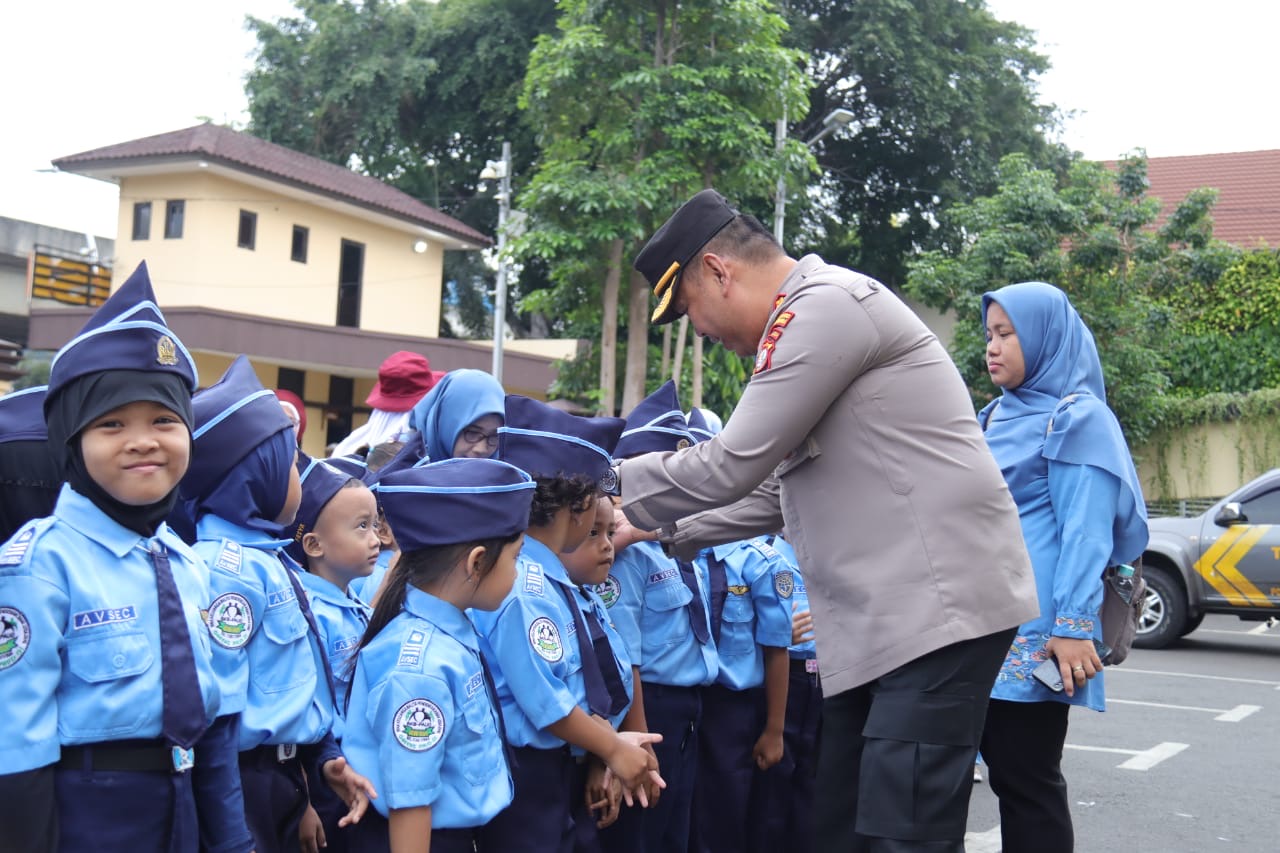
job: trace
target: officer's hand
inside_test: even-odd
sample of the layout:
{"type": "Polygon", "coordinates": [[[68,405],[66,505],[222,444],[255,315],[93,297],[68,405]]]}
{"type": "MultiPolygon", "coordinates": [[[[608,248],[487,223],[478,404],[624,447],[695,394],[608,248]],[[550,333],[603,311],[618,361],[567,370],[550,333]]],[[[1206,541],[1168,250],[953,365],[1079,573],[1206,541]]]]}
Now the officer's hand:
{"type": "Polygon", "coordinates": [[[370,799],[378,797],[376,791],[369,780],[352,769],[344,757],[329,760],[323,767],[323,773],[328,784],[349,808],[348,813],[340,819],[338,825],[342,827],[358,823],[367,809],[370,799]]]}
{"type": "Polygon", "coordinates": [[[645,531],[636,527],[627,519],[620,506],[615,504],[614,510],[615,532],[612,541],[616,555],[631,544],[641,541],[656,541],[659,537],[659,531],[645,531]]]}
{"type": "Polygon", "coordinates": [[[320,849],[326,846],[326,840],[322,822],[313,806],[308,805],[306,811],[303,816],[299,828],[299,838],[301,850],[305,853],[319,853],[320,849]]]}
{"type": "Polygon", "coordinates": [[[812,616],[809,610],[797,612],[798,603],[792,602],[792,626],[791,645],[797,645],[814,639],[814,633],[812,616]]]}
{"type": "Polygon", "coordinates": [[[759,770],[766,770],[775,765],[782,759],[784,751],[783,736],[781,732],[772,733],[766,730],[758,739],[753,749],[753,758],[759,770]]]}

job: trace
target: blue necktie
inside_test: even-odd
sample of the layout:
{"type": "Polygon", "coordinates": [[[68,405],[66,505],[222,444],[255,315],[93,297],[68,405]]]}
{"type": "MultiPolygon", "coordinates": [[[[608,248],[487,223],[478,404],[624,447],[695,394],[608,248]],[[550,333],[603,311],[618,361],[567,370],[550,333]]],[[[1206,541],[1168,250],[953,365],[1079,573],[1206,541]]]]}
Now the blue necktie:
{"type": "Polygon", "coordinates": [[[332,703],[336,711],[336,694],[334,689],[335,679],[326,649],[304,590],[292,569],[285,560],[285,555],[281,552],[282,564],[293,589],[301,611],[307,624],[319,653],[332,703]]]}
{"type": "Polygon", "coordinates": [[[689,562],[684,560],[676,560],[681,578],[685,585],[692,592],[692,599],[687,607],[692,630],[698,642],[705,645],[710,638],[707,620],[707,613],[697,580],[695,567],[689,562]]]}
{"type": "Polygon", "coordinates": [[[587,703],[590,713],[608,718],[620,712],[626,705],[628,701],[611,645],[598,619],[590,609],[585,612],[577,605],[571,585],[555,581],[573,614],[584,678],[587,703]]]}
{"type": "Polygon", "coordinates": [[[498,734],[502,743],[504,756],[510,773],[514,773],[517,763],[506,733],[504,716],[494,680],[489,667],[483,653],[477,650],[476,654],[480,659],[487,692],[497,715],[499,730],[498,734]]]}
{"type": "Polygon", "coordinates": [[[720,641],[723,611],[727,596],[727,574],[726,567],[723,561],[717,557],[713,551],[707,551],[709,576],[711,621],[713,635],[717,646],[720,641]]]}
{"type": "Polygon", "coordinates": [[[182,601],[173,576],[166,550],[160,542],[152,542],[148,551],[155,569],[158,607],[161,654],[162,708],[162,736],[171,743],[184,749],[190,749],[206,730],[207,722],[191,641],[182,601]]]}

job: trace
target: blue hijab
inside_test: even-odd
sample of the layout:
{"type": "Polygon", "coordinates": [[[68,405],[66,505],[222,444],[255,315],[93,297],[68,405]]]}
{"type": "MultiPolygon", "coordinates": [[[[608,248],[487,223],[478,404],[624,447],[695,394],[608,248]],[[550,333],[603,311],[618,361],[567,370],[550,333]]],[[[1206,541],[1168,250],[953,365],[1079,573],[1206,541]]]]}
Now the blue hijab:
{"type": "Polygon", "coordinates": [[[291,428],[276,432],[253,449],[239,462],[204,496],[195,501],[194,511],[201,516],[211,513],[238,525],[279,536],[284,528],[275,521],[286,503],[296,449],[296,438],[291,428]]]}
{"type": "Polygon", "coordinates": [[[459,369],[447,373],[413,408],[410,415],[410,425],[420,433],[428,457],[433,463],[451,458],[458,437],[466,428],[485,415],[494,414],[505,421],[505,391],[499,382],[489,373],[472,369],[459,369]]]}
{"type": "Polygon", "coordinates": [[[1107,406],[1102,368],[1093,336],[1063,291],[1043,282],[1016,283],[982,295],[983,327],[989,306],[994,301],[1002,307],[1012,323],[1024,357],[1025,378],[1017,388],[1007,389],[980,413],[989,446],[1002,469],[1037,453],[1049,460],[1097,467],[1117,477],[1122,485],[1113,528],[1112,563],[1129,562],[1139,557],[1148,540],[1146,512],[1139,479],[1118,421],[1107,406]],[[1064,398],[1073,395],[1074,399],[1063,407],[1064,398]]]}

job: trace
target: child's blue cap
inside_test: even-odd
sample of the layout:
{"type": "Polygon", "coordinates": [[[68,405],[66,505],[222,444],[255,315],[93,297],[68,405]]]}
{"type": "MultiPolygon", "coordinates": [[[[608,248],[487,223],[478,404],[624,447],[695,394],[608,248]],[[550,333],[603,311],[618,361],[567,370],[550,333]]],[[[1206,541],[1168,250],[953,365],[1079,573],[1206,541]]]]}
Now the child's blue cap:
{"type": "Polygon", "coordinates": [[[675,382],[669,380],[638,404],[626,418],[626,427],[614,451],[615,458],[623,458],[656,451],[670,451],[683,449],[692,445],[695,440],[689,429],[679,402],[675,382]]]}
{"type": "Polygon", "coordinates": [[[375,488],[387,520],[395,534],[397,544],[403,553],[430,547],[512,537],[526,529],[535,486],[528,474],[513,465],[493,459],[458,458],[395,471],[380,478],[375,488]]]}
{"type": "Polygon", "coordinates": [[[581,417],[563,411],[542,402],[518,395],[509,395],[506,399],[506,423],[499,429],[500,439],[499,457],[531,474],[549,477],[584,475],[594,482],[600,482],[611,464],[613,451],[626,424],[623,419],[608,417],[581,417]]]}
{"type": "Polygon", "coordinates": [[[233,362],[219,381],[193,397],[195,427],[192,434],[194,445],[190,466],[180,485],[182,498],[189,499],[202,497],[255,448],[280,431],[294,429],[273,391],[263,388],[246,356],[240,355],[233,362]]]}
{"type": "Polygon", "coordinates": [[[50,398],[76,378],[89,374],[117,370],[137,370],[178,374],[192,393],[197,387],[198,377],[193,359],[176,335],[169,329],[156,301],[145,262],[143,262],[116,292],[102,304],[77,336],[59,350],[51,363],[48,394],[50,398]]]}
{"type": "Polygon", "coordinates": [[[300,473],[301,499],[291,531],[291,542],[285,549],[303,568],[308,566],[307,556],[302,546],[302,539],[309,532],[313,531],[324,508],[343,487],[354,478],[346,473],[326,463],[299,452],[297,464],[300,473]]]}
{"type": "Polygon", "coordinates": [[[9,393],[0,398],[0,443],[20,441],[39,441],[47,439],[47,428],[43,408],[48,388],[43,385],[9,393]]]}
{"type": "MultiPolygon", "coordinates": [[[[351,478],[359,479],[366,482],[371,475],[364,460],[356,455],[347,455],[327,458],[323,460],[325,464],[347,475],[351,478]]],[[[301,467],[304,454],[300,454],[299,463],[301,467]]]]}
{"type": "Polygon", "coordinates": [[[687,418],[687,422],[689,431],[693,436],[695,441],[699,443],[709,439],[715,434],[701,409],[694,407],[690,411],[687,418]]]}

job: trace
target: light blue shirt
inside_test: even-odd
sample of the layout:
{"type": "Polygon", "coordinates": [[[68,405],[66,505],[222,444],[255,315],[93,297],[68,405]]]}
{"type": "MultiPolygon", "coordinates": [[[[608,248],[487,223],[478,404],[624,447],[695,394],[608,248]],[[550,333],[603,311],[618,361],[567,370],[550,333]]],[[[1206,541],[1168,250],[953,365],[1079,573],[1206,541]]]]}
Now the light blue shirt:
{"type": "MultiPolygon", "coordinates": [[[[713,642],[699,643],[691,628],[689,610],[694,595],[681,579],[676,562],[665,555],[657,542],[643,541],[631,545],[620,552],[605,582],[592,588],[601,596],[634,664],[639,666],[642,680],[669,686],[693,686],[713,683],[719,669],[713,642]]],[[[705,576],[698,570],[698,581],[709,623],[709,601],[705,576]]]]}
{"type": "Polygon", "coordinates": [[[375,596],[378,589],[391,564],[396,552],[389,549],[381,551],[371,574],[364,578],[357,578],[351,581],[348,588],[349,592],[365,602],[371,602],[375,596]]]}
{"type": "Polygon", "coordinates": [[[514,786],[506,763],[497,714],[485,684],[477,634],[463,613],[452,605],[409,586],[404,608],[359,654],[350,697],[343,748],[352,767],[369,779],[380,796],[370,802],[385,817],[389,810],[431,805],[433,827],[456,828],[483,826],[513,801],[514,786]]]}
{"type": "Polygon", "coordinates": [[[791,631],[790,603],[794,593],[795,575],[780,554],[761,537],[713,547],[702,552],[697,559],[700,571],[710,580],[712,557],[724,565],[727,588],[717,646],[719,665],[716,683],[735,691],[762,686],[764,680],[763,646],[785,648],[790,645],[791,631]]]}
{"type": "Polygon", "coordinates": [[[67,484],[63,486],[51,517],[29,522],[0,548],[0,690],[5,710],[5,724],[0,730],[0,772],[11,774],[47,766],[58,760],[61,746],[125,739],[159,738],[162,724],[161,650],[155,569],[148,550],[154,542],[164,546],[184,608],[207,721],[224,713],[207,630],[200,614],[210,597],[207,568],[179,538],[163,524],[150,540],[116,523],[67,484]]]}
{"type": "Polygon", "coordinates": [[[516,578],[512,589],[497,610],[491,612],[475,610],[468,611],[481,640],[481,650],[489,661],[506,727],[509,744],[550,750],[566,743],[545,729],[568,716],[574,707],[585,706],[585,690],[581,660],[573,616],[555,582],[572,583],[557,556],[541,542],[527,535],[516,563],[516,578]]]}
{"type": "Polygon", "coordinates": [[[351,674],[354,655],[365,632],[372,612],[371,608],[348,590],[346,593],[325,578],[305,571],[299,573],[299,578],[307,593],[334,680],[335,714],[333,733],[336,739],[341,740],[343,733],[342,726],[351,680],[351,674]]]}
{"type": "MultiPolygon", "coordinates": [[[[806,586],[798,565],[798,559],[793,547],[785,538],[779,536],[766,539],[787,563],[794,575],[794,589],[789,609],[791,618],[810,609],[806,586]]],[[[814,638],[788,647],[789,655],[792,659],[816,659],[816,644],[814,638]]]]}
{"type": "Polygon", "coordinates": [[[326,683],[318,640],[312,636],[287,573],[283,541],[270,539],[264,532],[243,527],[209,513],[198,520],[196,551],[209,566],[213,599],[208,610],[209,634],[214,641],[215,661],[225,684],[235,685],[235,702],[241,710],[240,747],[242,752],[264,744],[310,744],[320,742],[334,723],[332,688],[326,683]]]}

